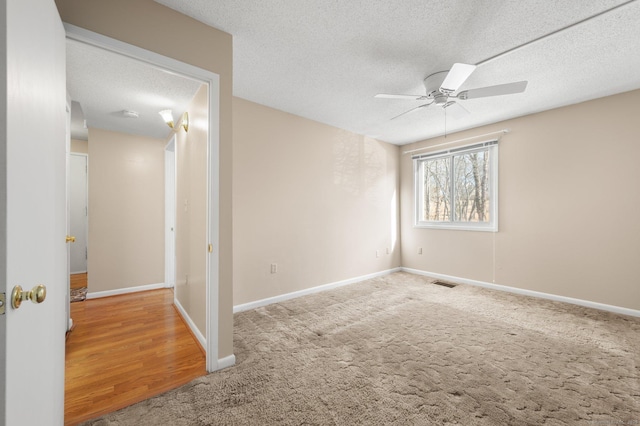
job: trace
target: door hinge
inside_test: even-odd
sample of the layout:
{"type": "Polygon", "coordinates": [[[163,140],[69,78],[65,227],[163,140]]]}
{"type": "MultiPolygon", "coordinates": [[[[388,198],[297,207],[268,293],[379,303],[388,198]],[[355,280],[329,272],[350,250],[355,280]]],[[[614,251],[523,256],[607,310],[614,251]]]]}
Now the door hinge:
{"type": "Polygon", "coordinates": [[[5,313],[6,297],[5,293],[0,293],[0,315],[4,315],[5,313]]]}

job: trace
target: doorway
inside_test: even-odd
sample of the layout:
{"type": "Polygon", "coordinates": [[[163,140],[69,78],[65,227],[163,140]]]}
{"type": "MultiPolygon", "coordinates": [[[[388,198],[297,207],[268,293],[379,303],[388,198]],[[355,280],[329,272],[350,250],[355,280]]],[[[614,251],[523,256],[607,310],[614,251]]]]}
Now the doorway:
{"type": "Polygon", "coordinates": [[[70,247],[70,274],[82,274],[87,273],[87,263],[88,207],[88,158],[87,154],[76,153],[72,152],[70,156],[70,230],[75,239],[74,243],[70,247]]]}
{"type": "Polygon", "coordinates": [[[88,155],[84,153],[70,152],[69,157],[69,233],[74,239],[69,248],[70,292],[70,302],[83,301],[86,297],[87,292],[88,270],[87,266],[88,256],[88,155]]]}
{"type": "MultiPolygon", "coordinates": [[[[202,218],[205,222],[203,229],[207,244],[202,248],[205,252],[208,246],[219,247],[219,100],[219,75],[143,49],[101,35],[69,24],[65,24],[68,40],[104,50],[169,74],[180,76],[187,80],[198,82],[198,86],[205,85],[208,109],[204,123],[199,119],[197,123],[191,122],[192,129],[206,129],[205,166],[203,180],[206,200],[202,203],[206,211],[202,218]]],[[[207,371],[214,371],[218,369],[218,358],[217,354],[218,340],[218,253],[215,251],[206,253],[205,264],[203,293],[201,297],[206,303],[206,320],[202,331],[195,330],[202,335],[207,355],[207,371]]],[[[121,111],[112,112],[109,118],[113,118],[121,111]]],[[[180,256],[180,248],[176,246],[176,255],[180,256]]],[[[110,62],[102,62],[100,66],[105,67],[110,62]]],[[[179,227],[175,229],[176,234],[180,232],[179,227]]]]}
{"type": "MultiPolygon", "coordinates": [[[[195,129],[204,130],[205,155],[200,157],[206,163],[200,184],[206,188],[206,192],[202,192],[206,199],[198,201],[203,207],[202,232],[210,246],[218,246],[218,219],[219,215],[218,186],[218,139],[219,135],[218,124],[218,99],[219,87],[218,76],[209,72],[183,64],[173,60],[66,24],[67,39],[123,56],[133,61],[138,61],[154,68],[198,82],[200,86],[204,85],[208,108],[204,108],[204,117],[198,117],[195,129]]],[[[218,370],[217,341],[217,329],[218,309],[217,300],[218,288],[217,253],[208,252],[203,257],[205,261],[203,271],[200,275],[203,279],[203,291],[199,299],[204,302],[206,309],[206,320],[200,330],[193,330],[195,323],[185,318],[194,333],[202,336],[201,341],[206,350],[206,371],[218,370]]],[[[175,159],[178,153],[178,145],[187,142],[173,139],[164,150],[165,164],[171,162],[176,163],[175,159]]],[[[173,284],[177,285],[175,274],[177,267],[174,260],[172,268],[171,262],[166,262],[164,274],[164,286],[170,286],[173,278],[173,284]]],[[[174,194],[173,200],[165,200],[165,206],[155,213],[161,215],[168,209],[175,212],[176,208],[175,190],[168,190],[165,184],[165,190],[174,194]],[[167,203],[173,203],[173,207],[167,207],[167,203]]],[[[173,228],[173,235],[181,231],[176,225],[176,219],[174,214],[172,227],[170,217],[165,218],[165,225],[169,224],[169,229],[173,228]]],[[[174,165],[172,174],[165,175],[165,179],[173,180],[173,187],[180,179],[174,165]]],[[[180,248],[174,244],[173,255],[165,249],[165,255],[175,259],[180,252],[180,248]]],[[[135,159],[132,163],[143,167],[146,163],[142,159],[135,159]]],[[[165,232],[165,240],[176,240],[169,233],[165,232]]],[[[94,274],[94,269],[90,263],[87,267],[94,274]]],[[[94,164],[94,157],[92,153],[92,168],[94,164]]],[[[92,235],[91,240],[92,248],[94,239],[92,235]]],[[[176,306],[181,302],[175,299],[176,306]]],[[[183,134],[181,138],[190,138],[183,134]]],[[[188,311],[180,313],[189,315],[188,311]]],[[[92,208],[96,207],[92,200],[92,208]]],[[[112,116],[117,116],[117,110],[112,116]]],[[[179,123],[177,119],[176,128],[179,123]]]]}

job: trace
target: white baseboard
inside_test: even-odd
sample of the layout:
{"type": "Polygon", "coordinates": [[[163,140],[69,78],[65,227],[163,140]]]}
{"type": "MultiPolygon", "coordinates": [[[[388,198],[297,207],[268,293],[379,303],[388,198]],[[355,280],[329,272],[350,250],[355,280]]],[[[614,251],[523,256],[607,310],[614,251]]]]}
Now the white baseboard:
{"type": "Polygon", "coordinates": [[[86,270],[82,271],[70,272],[70,275],[79,274],[87,273],[87,271],[86,270]]]}
{"type": "Polygon", "coordinates": [[[340,281],[326,284],[306,289],[284,294],[268,298],[234,306],[233,309],[233,313],[241,312],[272,304],[299,297],[335,288],[386,275],[400,271],[400,267],[391,269],[340,281]]]}
{"type": "Polygon", "coordinates": [[[205,336],[200,332],[198,328],[180,303],[177,298],[174,298],[174,305],[184,320],[187,325],[190,329],[199,342],[202,348],[207,348],[205,336]]]}
{"type": "Polygon", "coordinates": [[[218,359],[218,363],[217,370],[221,370],[235,365],[236,360],[235,355],[231,355],[220,359],[218,359]]]}
{"type": "Polygon", "coordinates": [[[120,289],[104,291],[92,292],[88,292],[86,296],[87,299],[92,299],[132,293],[151,290],[166,288],[165,283],[158,283],[156,284],[151,284],[133,287],[124,288],[120,289]]]}
{"type": "Polygon", "coordinates": [[[507,286],[452,276],[414,269],[410,268],[402,267],[402,271],[414,274],[419,275],[477,286],[495,290],[502,291],[529,296],[572,304],[607,311],[618,314],[640,317],[640,310],[636,310],[622,307],[595,302],[547,293],[507,286]]]}

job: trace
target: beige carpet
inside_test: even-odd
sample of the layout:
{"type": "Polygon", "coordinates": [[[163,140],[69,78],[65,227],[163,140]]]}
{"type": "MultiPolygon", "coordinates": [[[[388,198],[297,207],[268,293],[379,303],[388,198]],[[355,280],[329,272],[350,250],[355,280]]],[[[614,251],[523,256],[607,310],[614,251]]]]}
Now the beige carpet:
{"type": "Polygon", "coordinates": [[[237,366],[200,378],[180,388],[88,423],[94,425],[452,425],[640,425],[640,319],[580,307],[462,285],[450,289],[430,284],[428,279],[405,273],[395,274],[235,315],[235,346],[237,366]]]}

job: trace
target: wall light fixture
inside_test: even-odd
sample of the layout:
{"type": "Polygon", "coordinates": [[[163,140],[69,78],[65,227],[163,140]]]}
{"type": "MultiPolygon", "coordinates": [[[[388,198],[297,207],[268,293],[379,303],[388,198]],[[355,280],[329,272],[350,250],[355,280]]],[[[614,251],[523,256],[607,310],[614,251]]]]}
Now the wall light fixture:
{"type": "Polygon", "coordinates": [[[188,132],[189,126],[189,117],[187,112],[184,112],[182,117],[181,126],[184,128],[185,132],[188,132]]]}
{"type": "Polygon", "coordinates": [[[169,110],[163,110],[159,112],[159,113],[163,120],[169,127],[173,129],[174,127],[174,123],[172,113],[172,111],[168,109],[169,110]]]}
{"type": "MultiPolygon", "coordinates": [[[[172,112],[171,110],[163,110],[159,112],[159,113],[164,121],[170,128],[174,129],[174,124],[172,112]]],[[[188,112],[183,113],[180,125],[183,129],[184,127],[185,132],[188,132],[189,125],[189,121],[188,112]]]]}

